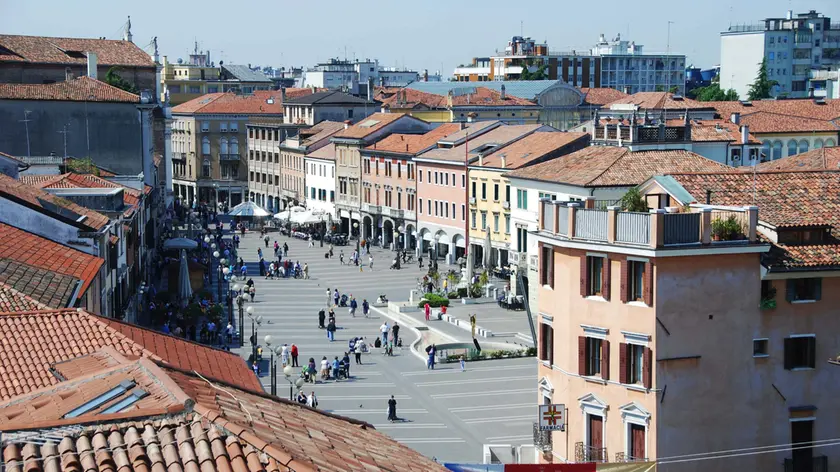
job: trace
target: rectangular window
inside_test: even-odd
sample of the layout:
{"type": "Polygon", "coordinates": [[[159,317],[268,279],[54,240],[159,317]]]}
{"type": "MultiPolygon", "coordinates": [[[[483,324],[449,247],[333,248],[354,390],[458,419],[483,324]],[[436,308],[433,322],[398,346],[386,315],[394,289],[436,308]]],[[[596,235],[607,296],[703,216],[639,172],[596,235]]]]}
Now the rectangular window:
{"type": "Polygon", "coordinates": [[[465,204],[461,204],[461,221],[465,221],[466,219],[465,208],[465,204]]]}
{"type": "Polygon", "coordinates": [[[461,175],[462,179],[462,188],[465,188],[466,186],[466,174],[463,174],[461,175]]]}
{"type": "Polygon", "coordinates": [[[521,189],[517,189],[517,208],[520,209],[527,210],[527,190],[521,189]]]}
{"type": "Polygon", "coordinates": [[[486,200],[487,198],[487,193],[486,182],[482,182],[481,187],[481,198],[482,200],[486,200]]]}
{"type": "Polygon", "coordinates": [[[766,337],[761,339],[753,339],[753,357],[769,357],[769,341],[766,337]]]}
{"type": "Polygon", "coordinates": [[[806,336],[794,336],[784,339],[784,368],[788,370],[810,368],[815,368],[816,337],[812,335],[806,336]]]}
{"type": "Polygon", "coordinates": [[[643,384],[643,379],[644,357],[645,347],[640,345],[631,344],[627,344],[628,373],[627,384],[643,384]]]}
{"type": "Polygon", "coordinates": [[[447,218],[449,218],[449,207],[448,202],[442,202],[442,208],[443,216],[447,218]]]}
{"type": "Polygon", "coordinates": [[[439,184],[439,172],[436,171],[434,175],[434,182],[436,185],[439,184]]]}
{"type": "Polygon", "coordinates": [[[422,198],[419,198],[419,213],[422,214],[423,214],[423,202],[422,198]]]}
{"type": "Polygon", "coordinates": [[[431,184],[432,182],[431,175],[431,171],[429,170],[427,170],[427,182],[431,184]]]}
{"type": "Polygon", "coordinates": [[[444,179],[444,185],[448,186],[449,184],[449,175],[448,173],[444,173],[443,175],[444,179]]]}
{"type": "Polygon", "coordinates": [[[586,256],[587,264],[587,278],[588,282],[587,291],[587,296],[601,296],[602,294],[604,261],[604,257],[592,256],[586,256]]]}
{"type": "Polygon", "coordinates": [[[423,182],[422,171],[419,171],[418,174],[419,178],[419,182],[421,183],[423,182]]]}
{"type": "Polygon", "coordinates": [[[476,222],[477,212],[474,210],[472,210],[471,213],[471,226],[474,230],[476,227],[476,222]]]}
{"type": "Polygon", "coordinates": [[[551,366],[553,363],[553,326],[542,323],[540,325],[540,348],[539,352],[540,360],[547,361],[551,366]]]}
{"type": "Polygon", "coordinates": [[[483,211],[481,213],[481,228],[482,230],[486,230],[487,228],[487,212],[483,211]]]}
{"type": "Polygon", "coordinates": [[[597,338],[585,337],[585,370],[583,375],[588,376],[598,376],[602,374],[601,363],[602,365],[602,349],[604,341],[597,338]]]}
{"type": "Polygon", "coordinates": [[[501,216],[497,213],[494,213],[493,218],[493,231],[496,233],[500,232],[499,231],[499,223],[500,219],[499,216],[501,216]]]}
{"type": "Polygon", "coordinates": [[[628,260],[627,262],[628,266],[629,301],[640,301],[644,302],[644,289],[645,267],[645,262],[628,260]]]}
{"type": "Polygon", "coordinates": [[[454,203],[451,204],[452,210],[451,216],[452,214],[452,219],[456,219],[456,204],[454,203]]]}
{"type": "Polygon", "coordinates": [[[335,191],[330,190],[330,202],[334,202],[335,198],[335,191]]]}
{"type": "Polygon", "coordinates": [[[477,198],[477,189],[476,191],[477,182],[473,181],[471,183],[471,187],[472,193],[471,191],[472,198],[477,198]]]}
{"type": "Polygon", "coordinates": [[[432,202],[432,200],[427,200],[427,214],[431,216],[432,212],[431,208],[432,202]]]}
{"type": "Polygon", "coordinates": [[[510,215],[506,214],[504,217],[505,221],[505,234],[511,234],[510,219],[510,215]]]}
{"type": "Polygon", "coordinates": [[[499,200],[499,184],[494,184],[494,201],[498,202],[499,200]]]}
{"type": "Polygon", "coordinates": [[[456,185],[456,174],[453,172],[451,175],[452,179],[451,184],[454,188],[456,185]]]}
{"type": "Polygon", "coordinates": [[[550,288],[554,288],[554,254],[553,247],[547,246],[541,247],[540,262],[541,266],[540,277],[540,281],[541,285],[546,286],[550,288]]]}
{"type": "Polygon", "coordinates": [[[506,185],[505,188],[505,202],[510,202],[510,185],[506,185]]]}
{"type": "Polygon", "coordinates": [[[817,301],[821,299],[821,278],[805,278],[801,279],[789,279],[787,282],[787,301],[794,302],[817,301]]]}
{"type": "Polygon", "coordinates": [[[439,201],[435,200],[434,203],[434,214],[435,216],[439,216],[439,201]]]}

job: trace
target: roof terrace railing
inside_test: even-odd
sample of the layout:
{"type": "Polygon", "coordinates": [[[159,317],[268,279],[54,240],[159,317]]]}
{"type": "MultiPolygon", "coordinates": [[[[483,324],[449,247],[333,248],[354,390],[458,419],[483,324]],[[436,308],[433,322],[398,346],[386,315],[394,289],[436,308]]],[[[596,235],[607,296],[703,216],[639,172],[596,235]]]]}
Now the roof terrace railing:
{"type": "Polygon", "coordinates": [[[545,199],[540,201],[540,219],[539,230],[572,240],[656,248],[662,248],[689,245],[733,244],[752,243],[757,239],[758,208],[754,206],[738,207],[715,207],[700,205],[682,208],[673,208],[652,210],[648,213],[621,211],[619,207],[609,206],[606,211],[593,208],[595,199],[588,199],[585,203],[586,207],[582,207],[580,202],[561,202],[545,199]]]}

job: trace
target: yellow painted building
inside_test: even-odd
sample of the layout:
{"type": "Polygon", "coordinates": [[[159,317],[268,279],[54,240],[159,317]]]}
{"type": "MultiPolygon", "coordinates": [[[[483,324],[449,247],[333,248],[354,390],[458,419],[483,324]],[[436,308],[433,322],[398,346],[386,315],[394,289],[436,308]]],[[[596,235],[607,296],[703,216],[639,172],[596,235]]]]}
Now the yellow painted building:
{"type": "Polygon", "coordinates": [[[245,66],[233,66],[227,65],[213,66],[206,58],[205,54],[191,55],[191,63],[169,63],[167,56],[163,56],[163,68],[161,72],[162,93],[161,100],[165,100],[166,94],[169,93],[169,100],[172,105],[177,105],[207,94],[232,91],[244,93],[252,93],[258,90],[269,90],[273,89],[273,83],[261,73],[249,69],[245,66]]]}
{"type": "Polygon", "coordinates": [[[406,88],[395,90],[382,89],[377,94],[377,99],[382,101],[382,113],[404,113],[434,123],[456,122],[499,121],[509,124],[531,124],[539,122],[541,107],[532,101],[512,96],[506,96],[504,90],[498,91],[484,87],[476,87],[471,93],[459,94],[439,95],[406,88]]]}

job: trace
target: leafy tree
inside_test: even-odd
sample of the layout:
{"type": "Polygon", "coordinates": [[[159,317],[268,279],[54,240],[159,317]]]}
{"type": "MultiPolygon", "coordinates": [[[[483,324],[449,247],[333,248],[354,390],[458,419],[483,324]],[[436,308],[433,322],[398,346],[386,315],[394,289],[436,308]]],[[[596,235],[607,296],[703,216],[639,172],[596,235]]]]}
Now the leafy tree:
{"type": "Polygon", "coordinates": [[[532,64],[528,62],[523,66],[523,70],[520,76],[519,80],[547,80],[547,66],[544,64],[539,65],[536,71],[530,72],[529,68],[532,64]]]}
{"type": "Polygon", "coordinates": [[[121,77],[119,73],[120,68],[116,66],[110,68],[106,74],[105,78],[105,82],[110,85],[121,89],[131,93],[137,94],[138,90],[134,84],[121,77]]]}
{"type": "Polygon", "coordinates": [[[748,95],[749,100],[757,100],[771,98],[771,92],[773,87],[778,84],[778,82],[768,78],[766,58],[763,58],[758,71],[758,74],[754,83],[750,84],[748,95]]]}
{"type": "Polygon", "coordinates": [[[648,212],[649,208],[646,201],[637,188],[632,188],[617,202],[623,211],[640,212],[648,212]]]}
{"type": "Polygon", "coordinates": [[[706,87],[701,87],[694,90],[695,99],[699,101],[738,101],[740,98],[736,91],[731,88],[725,91],[721,89],[718,83],[713,83],[706,87]]]}
{"type": "Polygon", "coordinates": [[[679,92],[679,86],[675,85],[671,87],[670,86],[669,93],[676,94],[679,92]]]}

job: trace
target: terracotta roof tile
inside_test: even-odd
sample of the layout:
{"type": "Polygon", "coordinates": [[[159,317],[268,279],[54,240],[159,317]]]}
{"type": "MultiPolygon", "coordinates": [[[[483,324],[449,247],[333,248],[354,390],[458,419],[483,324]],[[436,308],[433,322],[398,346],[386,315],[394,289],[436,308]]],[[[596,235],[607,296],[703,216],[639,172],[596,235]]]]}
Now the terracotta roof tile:
{"type": "Polygon", "coordinates": [[[362,139],[403,118],[417,120],[406,114],[400,113],[375,113],[355,124],[333,135],[333,138],[352,139],[362,139]]]}
{"type": "Polygon", "coordinates": [[[763,112],[829,121],[840,118],[840,99],[824,99],[821,104],[813,99],[786,99],[782,100],[758,100],[746,103],[736,101],[704,102],[717,110],[721,118],[729,119],[732,113],[740,113],[742,118],[747,115],[758,112],[763,112]]]}
{"type": "Polygon", "coordinates": [[[66,210],[76,215],[88,217],[80,224],[94,230],[100,230],[109,224],[110,220],[107,216],[95,211],[80,206],[68,200],[53,195],[41,189],[30,186],[0,173],[0,196],[25,202],[29,205],[41,208],[45,213],[59,215],[52,207],[53,206],[66,210]]]}
{"type": "Polygon", "coordinates": [[[40,100],[90,102],[106,102],[139,103],[141,97],[100,81],[84,76],[68,81],[58,82],[50,84],[0,84],[0,99],[15,100],[40,100]]]}
{"type": "MultiPolygon", "coordinates": [[[[451,107],[480,107],[484,106],[493,107],[513,106],[526,107],[530,106],[537,107],[536,103],[526,99],[506,94],[505,98],[501,98],[501,92],[496,90],[485,87],[475,87],[475,93],[469,94],[464,94],[453,96],[451,102],[451,107]]],[[[449,104],[448,99],[445,105],[449,104]]]]}
{"type": "MultiPolygon", "coordinates": [[[[140,203],[141,194],[140,190],[113,182],[101,177],[91,174],[66,173],[58,175],[21,175],[18,179],[22,182],[35,187],[44,188],[118,188],[123,189],[123,200],[126,205],[133,207],[140,203]]],[[[151,186],[146,186],[146,190],[150,190],[151,186]]]]}
{"type": "Polygon", "coordinates": [[[840,127],[831,121],[814,118],[788,115],[770,112],[761,111],[741,117],[741,123],[749,126],[752,133],[784,133],[818,131],[831,131],[835,132],[840,131],[840,127]]]}
{"type": "Polygon", "coordinates": [[[305,130],[301,130],[301,137],[305,139],[300,144],[307,147],[318,143],[323,140],[332,136],[336,133],[344,129],[344,123],[329,121],[323,121],[305,130]]]}
{"type": "Polygon", "coordinates": [[[256,115],[269,115],[282,116],[283,110],[281,91],[256,91],[250,95],[238,95],[232,92],[207,94],[176,106],[171,111],[176,114],[233,114],[256,115]]]}
{"type": "Polygon", "coordinates": [[[758,164],[757,169],[763,171],[777,170],[782,171],[809,170],[836,170],[840,169],[840,146],[833,147],[825,147],[771,161],[758,164]]]}
{"type": "MultiPolygon", "coordinates": [[[[472,151],[488,146],[504,146],[535,132],[543,126],[538,124],[530,124],[526,125],[502,125],[484,132],[474,137],[470,136],[468,142],[462,142],[458,145],[450,148],[435,148],[416,156],[421,159],[428,159],[463,163],[465,159],[465,145],[471,151],[471,163],[477,162],[477,156],[472,151]]],[[[456,132],[449,136],[445,137],[446,141],[463,139],[466,131],[470,131],[470,127],[456,132]]],[[[483,131],[483,123],[478,123],[478,132],[483,131]]]]}
{"type": "Polygon", "coordinates": [[[41,386],[52,385],[58,381],[50,372],[50,365],[91,353],[105,346],[111,346],[123,355],[148,357],[178,367],[195,369],[206,377],[215,378],[247,389],[261,389],[259,381],[242,359],[232,353],[211,348],[111,319],[101,317],[79,310],[56,310],[49,311],[0,314],[0,359],[7,359],[5,363],[0,364],[0,396],[5,388],[7,393],[0,398],[6,398],[28,392],[41,386]],[[179,354],[179,358],[173,358],[172,353],[160,344],[161,340],[171,340],[179,354]],[[227,369],[213,369],[207,361],[197,361],[202,355],[204,359],[214,358],[216,366],[227,365],[227,369]],[[186,358],[194,360],[191,365],[187,365],[186,358]],[[20,379],[29,382],[21,385],[20,379]],[[14,378],[9,376],[14,371],[14,378]]]}
{"type": "Polygon", "coordinates": [[[392,109],[416,109],[420,108],[431,109],[446,109],[448,105],[447,96],[434,94],[408,88],[401,89],[396,89],[393,94],[381,99],[383,108],[392,109]]]}
{"type": "Polygon", "coordinates": [[[14,261],[9,259],[0,258],[0,283],[1,283],[50,308],[64,308],[69,306],[76,289],[80,283],[80,279],[14,261]]]}
{"type": "Polygon", "coordinates": [[[616,186],[636,186],[655,175],[679,172],[723,171],[731,168],[689,151],[681,150],[657,150],[631,152],[628,148],[616,147],[592,146],[565,156],[508,173],[508,177],[568,184],[589,187],[616,186]]]}
{"type": "Polygon", "coordinates": [[[588,145],[590,137],[589,133],[575,132],[536,132],[499,149],[484,157],[482,167],[502,168],[501,160],[504,155],[505,161],[504,168],[513,170],[547,158],[559,157],[563,153],[569,153],[588,145]]]}
{"type": "Polygon", "coordinates": [[[399,153],[413,155],[435,145],[437,141],[459,130],[461,125],[454,123],[447,123],[439,126],[433,130],[421,135],[413,134],[392,134],[385,138],[364,148],[369,151],[377,151],[399,153]]]}
{"type": "Polygon", "coordinates": [[[84,294],[94,279],[98,276],[100,267],[104,264],[104,259],[96,257],[0,222],[0,258],[9,260],[73,277],[82,281],[79,291],[80,296],[84,294]]]}
{"type": "MultiPolygon", "coordinates": [[[[691,119],[691,140],[695,142],[741,142],[741,127],[727,120],[720,119],[706,120],[691,119]]],[[[671,119],[666,122],[666,126],[684,126],[684,119],[671,119]]],[[[762,144],[751,132],[748,137],[748,144],[762,144]]]]}
{"type": "Polygon", "coordinates": [[[582,88],[578,89],[584,94],[584,102],[591,105],[603,105],[628,97],[628,94],[612,88],[582,88]]]}
{"type": "Polygon", "coordinates": [[[707,102],[701,102],[684,97],[675,99],[675,94],[666,92],[637,92],[637,93],[612,101],[603,105],[603,108],[609,108],[613,105],[623,105],[634,104],[640,109],[650,109],[654,110],[665,109],[691,109],[714,108],[707,102]]]}
{"type": "Polygon", "coordinates": [[[317,150],[310,153],[306,154],[305,158],[314,158],[335,161],[336,150],[335,149],[335,144],[331,143],[322,147],[317,150]]]}
{"type": "Polygon", "coordinates": [[[87,58],[84,52],[96,52],[98,64],[108,66],[125,66],[154,68],[154,63],[149,55],[136,45],[130,41],[78,38],[67,38],[9,35],[0,35],[0,48],[7,50],[0,53],[0,62],[21,62],[51,64],[87,64],[87,58]]]}
{"type": "Polygon", "coordinates": [[[28,311],[49,309],[50,307],[36,300],[17,290],[11,286],[4,283],[0,283],[0,312],[28,311]]]}

